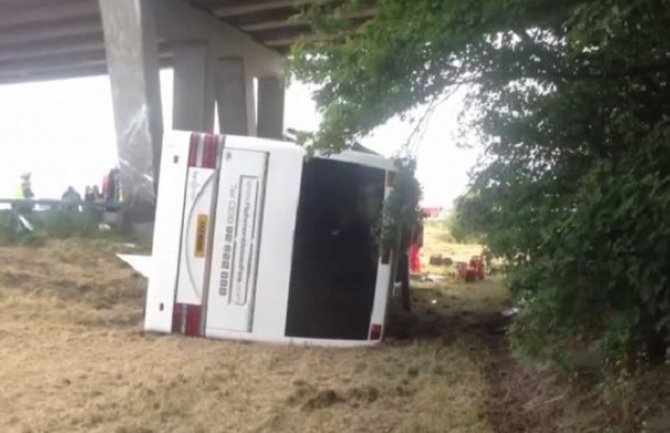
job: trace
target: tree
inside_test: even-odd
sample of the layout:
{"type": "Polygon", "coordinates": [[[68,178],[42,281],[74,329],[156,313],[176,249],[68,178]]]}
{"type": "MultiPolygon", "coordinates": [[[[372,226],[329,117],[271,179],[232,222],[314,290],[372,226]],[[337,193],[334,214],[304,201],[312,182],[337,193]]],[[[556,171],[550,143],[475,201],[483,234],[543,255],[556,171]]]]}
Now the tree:
{"type": "Polygon", "coordinates": [[[670,224],[664,216],[670,208],[670,128],[670,45],[665,37],[670,24],[670,1],[662,0],[544,1],[540,0],[378,0],[376,17],[362,25],[350,17],[368,4],[359,0],[348,0],[343,3],[320,2],[301,16],[328,36],[324,41],[298,44],[293,50],[292,67],[298,79],[321,84],[315,96],[324,120],[311,144],[334,151],[395,115],[437,99],[457,85],[469,86],[468,106],[476,115],[465,127],[476,130],[483,146],[483,156],[474,174],[470,190],[459,202],[460,221],[483,233],[493,252],[506,256],[510,264],[510,283],[525,309],[515,326],[518,348],[533,356],[547,355],[577,334],[595,342],[609,354],[627,354],[644,346],[652,359],[662,359],[670,333],[669,242],[670,224]]]}
{"type": "Polygon", "coordinates": [[[399,280],[401,284],[401,299],[403,308],[407,311],[411,311],[410,280],[410,266],[409,251],[411,246],[413,234],[422,218],[421,212],[419,207],[422,191],[419,183],[415,176],[416,160],[409,158],[396,158],[395,163],[397,173],[395,177],[393,190],[385,202],[382,214],[382,221],[380,237],[383,251],[387,253],[395,250],[393,267],[395,271],[394,280],[399,280]]]}

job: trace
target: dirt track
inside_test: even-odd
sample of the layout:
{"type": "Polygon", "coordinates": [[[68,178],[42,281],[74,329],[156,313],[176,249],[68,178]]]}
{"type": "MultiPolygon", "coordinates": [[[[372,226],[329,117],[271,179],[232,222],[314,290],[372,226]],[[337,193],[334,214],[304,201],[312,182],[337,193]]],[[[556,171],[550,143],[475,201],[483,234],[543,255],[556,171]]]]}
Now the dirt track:
{"type": "Polygon", "coordinates": [[[525,373],[507,357],[498,313],[506,301],[506,293],[496,281],[469,286],[454,284],[424,287],[415,291],[415,311],[412,315],[394,314],[389,341],[377,349],[335,350],[239,343],[143,334],[140,327],[145,282],[112,256],[120,248],[97,242],[55,242],[41,249],[0,247],[0,432],[310,432],[470,432],[474,433],[526,431],[552,432],[547,418],[540,428],[536,409],[525,408],[532,396],[519,392],[519,381],[525,373]]]}

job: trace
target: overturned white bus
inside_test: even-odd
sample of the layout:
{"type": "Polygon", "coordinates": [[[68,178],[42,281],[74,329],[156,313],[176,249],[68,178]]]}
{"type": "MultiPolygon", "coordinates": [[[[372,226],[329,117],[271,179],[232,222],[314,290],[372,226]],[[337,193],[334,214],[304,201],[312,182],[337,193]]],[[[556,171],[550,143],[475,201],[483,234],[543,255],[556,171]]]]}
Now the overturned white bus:
{"type": "Polygon", "coordinates": [[[251,137],[205,134],[175,131],[167,134],[164,141],[154,236],[153,255],[145,313],[145,330],[217,338],[341,346],[369,345],[379,342],[383,336],[387,302],[392,274],[390,255],[381,253],[375,234],[381,215],[384,200],[392,188],[394,168],[390,160],[374,154],[349,150],[335,156],[307,158],[304,149],[290,143],[251,137]]]}

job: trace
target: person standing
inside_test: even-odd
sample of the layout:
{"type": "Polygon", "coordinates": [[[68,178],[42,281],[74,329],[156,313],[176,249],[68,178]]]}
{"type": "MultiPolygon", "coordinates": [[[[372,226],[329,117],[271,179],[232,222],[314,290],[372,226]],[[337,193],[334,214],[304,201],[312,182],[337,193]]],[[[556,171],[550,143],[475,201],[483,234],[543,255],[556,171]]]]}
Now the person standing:
{"type": "Polygon", "coordinates": [[[120,200],[120,173],[119,169],[115,168],[109,171],[107,178],[107,185],[105,199],[106,202],[118,203],[120,200]]]}
{"type": "Polygon", "coordinates": [[[94,203],[96,198],[93,192],[93,188],[90,186],[86,186],[85,188],[84,201],[87,203],[94,203]]]}
{"type": "MultiPolygon", "coordinates": [[[[21,175],[21,182],[16,191],[15,196],[16,200],[30,200],[34,198],[34,194],[32,190],[31,181],[31,173],[25,173],[21,175]]],[[[15,203],[17,204],[12,204],[12,208],[20,213],[27,213],[33,210],[33,203],[20,203],[22,204],[15,203]]]]}
{"type": "Polygon", "coordinates": [[[92,188],[92,194],[94,198],[94,201],[97,202],[101,201],[103,198],[103,196],[98,185],[94,185],[92,188]]]}
{"type": "Polygon", "coordinates": [[[420,219],[416,224],[412,233],[412,241],[410,247],[410,269],[412,273],[421,273],[420,250],[423,245],[424,230],[423,221],[420,219]]]}
{"type": "Polygon", "coordinates": [[[21,196],[20,198],[28,200],[34,198],[34,194],[32,190],[31,179],[31,173],[25,173],[21,175],[20,192],[21,196]]]}
{"type": "Polygon", "coordinates": [[[65,209],[69,211],[78,211],[80,205],[82,201],[81,195],[70,185],[62,196],[62,200],[64,204],[65,209]]]}

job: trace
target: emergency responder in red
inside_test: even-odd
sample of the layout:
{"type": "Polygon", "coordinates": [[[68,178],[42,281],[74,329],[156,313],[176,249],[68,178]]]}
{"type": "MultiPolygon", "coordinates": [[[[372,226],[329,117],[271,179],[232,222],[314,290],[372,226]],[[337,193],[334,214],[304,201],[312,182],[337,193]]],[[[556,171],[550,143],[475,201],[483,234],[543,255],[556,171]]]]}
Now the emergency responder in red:
{"type": "Polygon", "coordinates": [[[412,240],[410,248],[410,269],[412,273],[421,273],[420,250],[423,245],[424,230],[423,221],[419,220],[416,224],[412,234],[412,240]]]}

